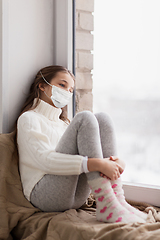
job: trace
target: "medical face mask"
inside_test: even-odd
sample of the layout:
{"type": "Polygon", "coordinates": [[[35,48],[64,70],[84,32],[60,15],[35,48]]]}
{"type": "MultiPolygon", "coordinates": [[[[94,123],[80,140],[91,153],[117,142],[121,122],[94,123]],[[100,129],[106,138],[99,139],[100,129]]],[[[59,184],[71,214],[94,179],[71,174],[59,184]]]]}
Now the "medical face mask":
{"type": "Polygon", "coordinates": [[[69,92],[54,85],[51,85],[44,77],[41,72],[40,72],[43,79],[46,83],[52,87],[52,93],[51,97],[50,97],[45,93],[47,92],[44,92],[50,99],[51,98],[52,101],[54,105],[58,108],[62,108],[68,104],[73,94],[74,93],[69,92]]]}

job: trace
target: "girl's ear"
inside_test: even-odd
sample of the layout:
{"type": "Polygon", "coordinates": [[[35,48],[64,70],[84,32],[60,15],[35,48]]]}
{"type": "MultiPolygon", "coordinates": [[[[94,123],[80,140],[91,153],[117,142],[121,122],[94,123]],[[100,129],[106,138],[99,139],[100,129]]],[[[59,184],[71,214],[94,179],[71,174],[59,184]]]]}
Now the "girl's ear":
{"type": "Polygon", "coordinates": [[[44,92],[45,90],[44,84],[43,83],[39,83],[39,89],[44,92]]]}

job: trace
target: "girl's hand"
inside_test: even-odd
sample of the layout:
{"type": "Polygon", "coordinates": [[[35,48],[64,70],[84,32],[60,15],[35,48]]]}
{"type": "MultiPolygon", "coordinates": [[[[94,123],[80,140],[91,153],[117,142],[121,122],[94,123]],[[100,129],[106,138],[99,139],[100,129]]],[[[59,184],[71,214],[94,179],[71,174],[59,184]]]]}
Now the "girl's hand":
{"type": "Polygon", "coordinates": [[[101,159],[99,158],[88,158],[87,166],[90,173],[91,172],[96,171],[101,172],[101,173],[103,177],[107,177],[112,180],[115,180],[119,178],[121,173],[122,173],[124,169],[118,164],[118,159],[119,158],[111,156],[113,157],[101,159]]]}
{"type": "Polygon", "coordinates": [[[115,161],[112,160],[111,162],[109,158],[105,158],[104,160],[103,158],[101,173],[102,173],[101,176],[105,177],[105,176],[112,180],[117,180],[120,176],[121,172],[123,172],[123,170],[121,166],[115,161]]]}
{"type": "Polygon", "coordinates": [[[122,174],[125,168],[125,162],[117,157],[115,156],[110,156],[110,158],[109,159],[113,161],[116,161],[116,163],[119,163],[117,164],[121,166],[121,169],[119,169],[120,173],[121,174],[122,174]]]}

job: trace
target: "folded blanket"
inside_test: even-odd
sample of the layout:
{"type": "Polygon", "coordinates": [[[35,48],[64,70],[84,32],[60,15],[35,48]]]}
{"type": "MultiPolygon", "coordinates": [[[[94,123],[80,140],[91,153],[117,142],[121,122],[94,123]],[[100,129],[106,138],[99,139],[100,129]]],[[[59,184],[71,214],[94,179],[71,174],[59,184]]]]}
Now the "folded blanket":
{"type": "Polygon", "coordinates": [[[25,198],[22,192],[22,187],[19,173],[18,168],[18,157],[17,150],[14,143],[14,133],[9,134],[1,134],[0,137],[0,217],[0,239],[11,239],[11,237],[9,238],[10,233],[17,225],[19,221],[23,221],[28,218],[35,213],[40,211],[33,207],[25,198]]]}
{"type": "Polygon", "coordinates": [[[81,209],[76,210],[72,209],[61,213],[57,213],[53,212],[49,213],[45,213],[34,207],[32,205],[23,195],[21,182],[18,167],[18,156],[16,147],[14,141],[14,133],[9,134],[1,134],[0,137],[0,240],[17,240],[21,239],[28,240],[51,240],[49,239],[56,240],[101,240],[105,239],[110,240],[138,240],[142,239],[153,240],[160,239],[160,223],[155,221],[159,221],[159,210],[148,205],[148,206],[141,204],[142,210],[146,209],[150,214],[150,221],[152,218],[152,223],[141,224],[103,223],[96,221],[95,212],[96,212],[94,199],[88,199],[88,203],[84,205],[81,209]]]}

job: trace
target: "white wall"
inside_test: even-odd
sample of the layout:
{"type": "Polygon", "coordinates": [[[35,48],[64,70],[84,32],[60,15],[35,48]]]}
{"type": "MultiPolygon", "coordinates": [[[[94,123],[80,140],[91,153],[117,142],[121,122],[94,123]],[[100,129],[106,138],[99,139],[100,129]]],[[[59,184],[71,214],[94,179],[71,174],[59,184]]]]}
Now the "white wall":
{"type": "Polygon", "coordinates": [[[0,31],[1,35],[0,42],[0,49],[2,52],[0,59],[0,132],[6,133],[11,131],[12,126],[18,115],[21,107],[29,88],[30,84],[38,70],[43,67],[48,65],[59,64],[63,65],[67,67],[71,64],[68,63],[68,51],[59,53],[57,49],[61,49],[60,45],[68,49],[69,43],[71,46],[71,34],[68,34],[68,29],[70,33],[71,20],[68,16],[68,8],[71,7],[71,0],[0,0],[0,9],[1,13],[0,26],[0,31]],[[64,34],[63,27],[67,28],[67,30],[64,34]],[[60,14],[56,12],[60,10],[60,14]]]}

